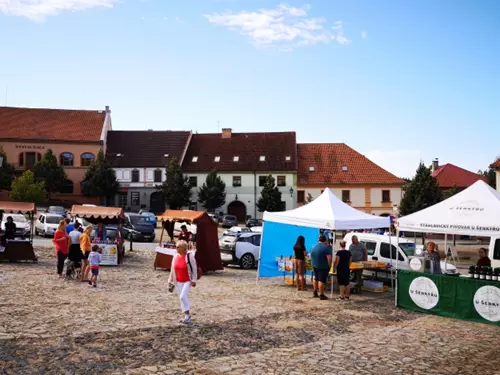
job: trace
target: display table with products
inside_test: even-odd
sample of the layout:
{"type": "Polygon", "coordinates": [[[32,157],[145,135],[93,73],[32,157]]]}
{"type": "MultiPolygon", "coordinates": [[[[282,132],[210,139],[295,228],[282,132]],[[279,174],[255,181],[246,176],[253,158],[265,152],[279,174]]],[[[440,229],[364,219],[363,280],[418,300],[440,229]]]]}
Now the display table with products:
{"type": "Polygon", "coordinates": [[[34,218],[36,214],[35,203],[15,202],[0,202],[0,223],[11,214],[23,214],[29,221],[29,234],[27,238],[6,239],[2,236],[6,233],[0,229],[1,236],[0,237],[0,261],[8,261],[12,262],[23,261],[30,261],[34,263],[38,263],[38,259],[35,254],[33,245],[34,227],[34,218]]]}
{"type": "Polygon", "coordinates": [[[161,269],[170,270],[173,257],[176,253],[176,248],[175,243],[171,242],[165,244],[162,246],[158,246],[155,250],[156,254],[154,264],[154,269],[161,269]]]}
{"type": "Polygon", "coordinates": [[[500,326],[500,281],[484,280],[473,278],[468,275],[462,277],[424,273],[404,270],[399,270],[397,277],[397,306],[411,310],[454,318],[498,325],[500,326]]]}
{"type": "Polygon", "coordinates": [[[12,262],[23,261],[31,261],[37,264],[38,259],[34,252],[33,246],[30,240],[8,240],[4,249],[0,248],[0,261],[8,261],[12,262]]]}

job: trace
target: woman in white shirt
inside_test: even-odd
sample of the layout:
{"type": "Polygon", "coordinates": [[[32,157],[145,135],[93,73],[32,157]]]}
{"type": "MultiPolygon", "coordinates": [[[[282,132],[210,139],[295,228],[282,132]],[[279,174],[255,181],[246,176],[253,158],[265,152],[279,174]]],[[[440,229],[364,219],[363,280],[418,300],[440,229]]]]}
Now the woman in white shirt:
{"type": "Polygon", "coordinates": [[[80,249],[80,237],[82,233],[79,231],[80,227],[80,222],[75,222],[73,230],[69,234],[70,240],[69,257],[70,261],[74,262],[76,268],[80,268],[82,259],[82,253],[80,249]]]}

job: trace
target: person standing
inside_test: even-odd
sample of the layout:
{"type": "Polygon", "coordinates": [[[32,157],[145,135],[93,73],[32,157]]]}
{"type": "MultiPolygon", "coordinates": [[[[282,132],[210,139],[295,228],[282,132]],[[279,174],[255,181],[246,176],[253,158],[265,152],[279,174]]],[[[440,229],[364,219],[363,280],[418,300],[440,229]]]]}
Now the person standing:
{"type": "Polygon", "coordinates": [[[434,274],[441,274],[441,259],[436,243],[431,241],[427,243],[427,250],[424,254],[424,259],[426,259],[430,260],[430,272],[434,274]]]}
{"type": "Polygon", "coordinates": [[[182,323],[186,324],[190,324],[192,320],[188,297],[191,287],[196,287],[197,273],[197,266],[194,252],[188,252],[188,245],[186,241],[182,240],[176,244],[177,254],[173,257],[170,275],[168,280],[169,288],[171,292],[176,288],[179,296],[181,306],[184,316],[182,323]]]}
{"type": "Polygon", "coordinates": [[[100,249],[98,245],[94,245],[92,248],[90,253],[88,257],[88,261],[89,265],[92,275],[89,281],[89,285],[94,286],[92,287],[97,287],[97,277],[99,273],[100,264],[102,260],[102,254],[100,253],[100,249]]]}
{"type": "Polygon", "coordinates": [[[313,268],[315,277],[313,282],[314,290],[313,296],[316,298],[318,297],[322,300],[328,300],[324,293],[326,283],[331,266],[332,262],[332,249],[328,244],[326,238],[322,235],[319,236],[319,241],[311,250],[311,264],[313,268]]]}
{"type": "Polygon", "coordinates": [[[79,239],[80,246],[80,250],[82,254],[83,263],[82,265],[81,278],[82,282],[88,280],[89,267],[88,258],[91,251],[91,239],[90,237],[93,230],[93,225],[88,225],[79,239]]]}
{"type": "Polygon", "coordinates": [[[350,298],[349,278],[350,274],[350,267],[352,256],[350,251],[346,250],[346,241],[340,241],[340,250],[336,252],[334,267],[336,270],[337,276],[337,280],[339,287],[340,293],[340,297],[337,299],[342,301],[350,298]]]}
{"type": "Polygon", "coordinates": [[[483,248],[478,249],[478,253],[479,257],[477,262],[477,266],[487,267],[491,267],[491,260],[487,255],[487,249],[483,248]]]}
{"type": "Polygon", "coordinates": [[[15,237],[16,228],[16,224],[14,222],[12,217],[10,216],[8,216],[5,225],[5,239],[9,240],[13,240],[15,237]]]}
{"type": "MultiPolygon", "coordinates": [[[[368,254],[366,246],[362,243],[361,243],[355,234],[352,238],[352,242],[349,247],[349,251],[351,254],[351,262],[358,262],[367,261],[368,254]]],[[[359,293],[362,285],[362,279],[363,269],[358,269],[353,272],[355,277],[356,285],[356,289],[359,293]]]]}
{"type": "Polygon", "coordinates": [[[305,246],[305,240],[304,236],[298,236],[296,243],[294,246],[295,263],[295,267],[297,288],[298,291],[305,291],[305,282],[306,260],[306,256],[307,252],[305,246]]]}
{"type": "Polygon", "coordinates": [[[68,235],[66,232],[66,224],[65,220],[60,220],[58,227],[54,234],[53,242],[56,248],[57,260],[57,273],[59,278],[63,278],[63,274],[62,274],[64,266],[64,262],[68,256],[69,250],[70,240],[68,235]]]}
{"type": "Polygon", "coordinates": [[[65,220],[66,224],[66,232],[69,236],[69,232],[70,234],[74,229],[74,225],[70,222],[72,221],[68,218],[63,219],[65,220]]]}
{"type": "MultiPolygon", "coordinates": [[[[80,241],[81,233],[79,230],[80,224],[76,221],[74,225],[72,231],[68,234],[70,239],[69,258],[75,265],[76,268],[80,268],[83,255],[80,249],[80,241]]],[[[67,227],[66,230],[67,233],[67,227]]]]}

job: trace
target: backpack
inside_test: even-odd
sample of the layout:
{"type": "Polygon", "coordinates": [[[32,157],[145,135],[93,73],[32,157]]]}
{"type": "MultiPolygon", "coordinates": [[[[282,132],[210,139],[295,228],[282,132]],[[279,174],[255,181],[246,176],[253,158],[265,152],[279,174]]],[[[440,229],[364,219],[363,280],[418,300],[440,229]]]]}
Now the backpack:
{"type": "MultiPolygon", "coordinates": [[[[200,266],[197,266],[197,279],[200,279],[202,276],[203,275],[203,271],[200,266]]],[[[191,271],[191,274],[193,271],[192,266],[190,261],[190,257],[188,253],[187,256],[187,262],[191,271]]]]}

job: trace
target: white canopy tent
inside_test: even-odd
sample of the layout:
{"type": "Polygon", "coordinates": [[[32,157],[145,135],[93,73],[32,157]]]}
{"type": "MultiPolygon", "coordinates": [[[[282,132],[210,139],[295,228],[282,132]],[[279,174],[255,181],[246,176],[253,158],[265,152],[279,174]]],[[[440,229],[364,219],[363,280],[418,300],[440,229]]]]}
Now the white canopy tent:
{"type": "Polygon", "coordinates": [[[263,219],[265,221],[308,227],[338,230],[366,229],[377,228],[390,228],[391,224],[390,217],[381,217],[367,214],[356,209],[343,202],[333,194],[331,190],[326,188],[322,194],[312,202],[308,204],[292,210],[281,212],[264,212],[263,219]]]}
{"type": "Polygon", "coordinates": [[[497,235],[500,235],[500,193],[496,191],[483,181],[478,181],[461,192],[439,203],[410,215],[398,219],[396,224],[398,231],[452,234],[489,237],[497,235]]]}

